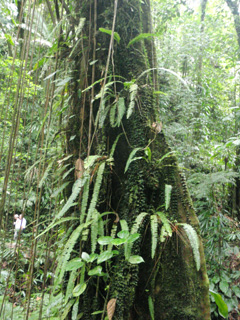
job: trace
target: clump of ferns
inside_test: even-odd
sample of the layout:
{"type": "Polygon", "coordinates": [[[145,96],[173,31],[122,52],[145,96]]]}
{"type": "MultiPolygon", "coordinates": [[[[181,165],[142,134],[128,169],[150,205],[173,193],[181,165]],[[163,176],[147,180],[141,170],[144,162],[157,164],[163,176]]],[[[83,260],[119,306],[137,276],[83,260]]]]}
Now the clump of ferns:
{"type": "Polygon", "coordinates": [[[155,257],[157,246],[159,242],[162,243],[166,241],[172,237],[173,233],[176,233],[177,235],[183,242],[186,246],[190,244],[193,252],[193,255],[197,270],[199,271],[200,267],[199,237],[196,231],[191,225],[186,223],[170,222],[167,218],[164,212],[158,212],[152,214],[150,218],[151,230],[152,243],[151,244],[151,255],[152,259],[155,257]],[[159,235],[159,225],[161,226],[159,235]]]}

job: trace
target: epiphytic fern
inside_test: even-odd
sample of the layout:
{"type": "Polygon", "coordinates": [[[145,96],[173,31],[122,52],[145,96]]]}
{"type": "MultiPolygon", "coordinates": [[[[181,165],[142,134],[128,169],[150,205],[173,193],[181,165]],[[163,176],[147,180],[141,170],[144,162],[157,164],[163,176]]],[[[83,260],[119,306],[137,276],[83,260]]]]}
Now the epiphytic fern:
{"type": "Polygon", "coordinates": [[[82,231],[90,225],[92,221],[89,221],[89,222],[79,225],[72,233],[67,242],[65,245],[65,246],[61,255],[58,260],[58,264],[55,275],[56,280],[55,285],[55,289],[57,285],[61,283],[66,269],[66,266],[72,252],[73,248],[82,232],[82,231]]]}
{"type": "Polygon", "coordinates": [[[200,267],[200,260],[199,243],[199,239],[197,233],[194,228],[190,225],[185,223],[179,223],[176,225],[182,226],[188,238],[188,239],[193,251],[193,254],[196,265],[197,270],[199,271],[200,267]]]}
{"type": "Polygon", "coordinates": [[[152,244],[151,249],[151,256],[153,259],[156,251],[158,239],[158,220],[156,215],[151,215],[150,221],[151,225],[152,244]]]}
{"type": "Polygon", "coordinates": [[[135,102],[136,94],[137,96],[138,85],[134,83],[130,87],[130,101],[129,106],[127,112],[127,119],[129,119],[132,114],[134,110],[135,102]]]}
{"type": "Polygon", "coordinates": [[[74,203],[75,200],[79,194],[81,189],[84,185],[88,179],[88,175],[84,175],[83,178],[77,179],[73,186],[72,190],[72,194],[71,195],[64,206],[63,207],[60,211],[55,218],[55,220],[58,219],[60,219],[68,210],[74,203]]]}

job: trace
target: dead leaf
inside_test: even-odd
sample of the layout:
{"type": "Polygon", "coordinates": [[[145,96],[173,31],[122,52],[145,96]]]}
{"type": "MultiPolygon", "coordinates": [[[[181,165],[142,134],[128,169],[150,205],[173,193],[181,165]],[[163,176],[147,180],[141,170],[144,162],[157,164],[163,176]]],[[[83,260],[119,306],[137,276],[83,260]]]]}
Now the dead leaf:
{"type": "Polygon", "coordinates": [[[78,179],[82,177],[84,172],[84,161],[80,158],[79,157],[76,161],[75,166],[75,175],[76,179],[78,179]]]}
{"type": "Polygon", "coordinates": [[[153,122],[152,125],[153,130],[157,133],[160,133],[162,129],[162,122],[153,122]]]}
{"type": "Polygon", "coordinates": [[[112,320],[115,310],[116,306],[116,303],[117,299],[113,298],[108,302],[107,307],[107,311],[108,319],[111,320],[112,320]]]}

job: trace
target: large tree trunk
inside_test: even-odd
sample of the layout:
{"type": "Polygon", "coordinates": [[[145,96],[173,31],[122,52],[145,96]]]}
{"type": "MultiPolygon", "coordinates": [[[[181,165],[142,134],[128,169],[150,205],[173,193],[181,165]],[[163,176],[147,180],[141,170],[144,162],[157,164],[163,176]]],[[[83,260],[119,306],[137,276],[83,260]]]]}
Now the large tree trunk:
{"type": "MultiPolygon", "coordinates": [[[[125,113],[120,126],[113,127],[107,117],[102,125],[95,126],[101,98],[91,103],[94,96],[105,84],[103,80],[87,91],[81,92],[92,83],[104,77],[111,35],[99,31],[99,28],[111,29],[114,18],[114,6],[117,2],[104,0],[92,1],[79,1],[76,10],[80,17],[87,17],[83,31],[88,38],[83,38],[82,43],[74,57],[74,79],[71,87],[72,99],[72,114],[76,116],[71,118],[68,125],[68,152],[74,154],[75,160],[79,158],[84,159],[89,155],[99,154],[103,159],[109,157],[109,152],[117,136],[121,133],[114,155],[114,166],[105,169],[103,182],[98,200],[97,208],[99,212],[110,211],[116,212],[119,218],[127,221],[128,227],[132,226],[137,216],[142,212],[148,213],[138,231],[141,235],[141,240],[134,243],[132,253],[143,257],[146,262],[139,265],[133,265],[126,261],[123,253],[115,258],[111,269],[109,282],[110,290],[106,300],[116,298],[116,308],[113,319],[125,320],[130,319],[151,319],[148,301],[153,302],[155,319],[172,320],[201,320],[210,319],[208,281],[202,244],[199,235],[201,263],[199,271],[197,271],[191,247],[180,226],[175,222],[191,224],[199,234],[199,226],[183,176],[178,168],[177,161],[167,144],[161,129],[159,108],[153,96],[154,84],[156,77],[155,71],[148,71],[140,77],[143,72],[154,67],[155,56],[153,42],[148,38],[127,46],[130,40],[142,33],[151,33],[150,8],[149,1],[131,0],[118,0],[115,31],[121,36],[119,43],[114,40],[110,61],[107,81],[117,80],[111,87],[114,93],[106,103],[105,109],[113,103],[115,99],[124,98],[127,107],[130,99],[128,89],[121,83],[137,79],[138,90],[133,113],[128,120],[125,113]],[[159,243],[154,259],[151,258],[151,239],[150,216],[158,211],[165,211],[165,185],[172,185],[170,206],[164,213],[173,224],[173,236],[163,243],[159,243]],[[131,163],[125,174],[124,169],[130,153],[135,148],[140,148],[137,156],[144,156],[144,150],[148,145],[152,155],[147,160],[139,159],[131,163]],[[163,161],[158,161],[167,154],[163,161]],[[91,65],[91,59],[96,63],[91,65]],[[69,138],[76,135],[74,140],[69,138]]],[[[91,312],[103,309],[105,290],[105,285],[101,279],[98,285],[89,283],[80,301],[80,307],[84,314],[82,319],[94,319],[91,312]],[[97,295],[95,286],[99,287],[97,295]]],[[[83,248],[86,252],[90,245],[85,244],[83,248]]],[[[114,223],[120,225],[117,219],[114,223]]]]}

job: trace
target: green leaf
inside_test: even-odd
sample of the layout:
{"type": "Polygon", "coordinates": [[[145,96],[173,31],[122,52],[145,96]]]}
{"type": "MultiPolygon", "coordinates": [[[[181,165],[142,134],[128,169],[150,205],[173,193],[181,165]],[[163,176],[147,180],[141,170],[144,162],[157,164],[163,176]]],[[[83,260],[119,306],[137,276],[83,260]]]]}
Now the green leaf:
{"type": "Polygon", "coordinates": [[[120,245],[124,244],[127,240],[126,238],[124,239],[113,239],[112,244],[117,246],[120,245]]]}
{"type": "MultiPolygon", "coordinates": [[[[111,36],[112,35],[112,31],[108,29],[103,28],[99,28],[99,32],[100,31],[107,34],[111,36]]],[[[114,32],[114,38],[117,42],[118,43],[119,43],[121,39],[119,34],[116,32],[114,32]]]]}
{"type": "Polygon", "coordinates": [[[148,297],[148,301],[149,311],[151,316],[151,320],[154,320],[155,319],[154,314],[154,306],[153,301],[151,296],[148,297]]]}
{"type": "Polygon", "coordinates": [[[136,241],[138,238],[139,240],[140,234],[138,233],[137,233],[130,235],[127,239],[127,243],[132,243],[136,241]]]}
{"type": "Polygon", "coordinates": [[[102,266],[96,266],[96,267],[88,272],[88,275],[91,276],[96,275],[100,275],[102,271],[102,266]]]}
{"type": "Polygon", "coordinates": [[[8,42],[12,45],[14,45],[14,42],[11,35],[9,34],[4,34],[4,35],[8,42]]]}
{"type": "Polygon", "coordinates": [[[117,236],[122,239],[124,238],[127,238],[129,235],[129,231],[125,230],[123,230],[119,232],[118,231],[117,236]]]}
{"type": "Polygon", "coordinates": [[[84,283],[78,284],[73,290],[73,296],[76,297],[80,296],[86,289],[87,285],[84,281],[84,283]]]}
{"type": "Polygon", "coordinates": [[[153,259],[155,255],[158,241],[158,220],[157,215],[153,214],[155,215],[151,215],[150,219],[151,227],[152,242],[151,251],[151,258],[153,259]]]}
{"type": "Polygon", "coordinates": [[[221,295],[211,290],[209,290],[210,293],[213,297],[218,307],[218,310],[221,316],[225,318],[229,317],[228,316],[228,307],[227,305],[222,298],[221,295]]]}
{"type": "Polygon", "coordinates": [[[200,269],[200,265],[201,261],[199,249],[199,239],[197,234],[195,230],[190,224],[184,223],[179,223],[176,225],[178,225],[182,226],[188,238],[188,239],[193,251],[193,254],[196,265],[197,271],[201,270],[200,269]]]}
{"type": "Polygon", "coordinates": [[[67,263],[66,267],[66,271],[72,271],[82,267],[84,264],[84,263],[81,258],[75,258],[71,260],[67,263]]]}
{"type": "Polygon", "coordinates": [[[141,256],[137,255],[133,255],[135,256],[129,256],[131,257],[127,260],[132,264],[139,264],[143,262],[144,262],[144,260],[141,256]]]}
{"type": "Polygon", "coordinates": [[[131,163],[132,162],[138,159],[141,159],[142,157],[133,158],[138,151],[142,150],[142,148],[137,148],[133,149],[129,156],[127,161],[126,164],[124,173],[126,173],[131,163]]]}
{"type": "Polygon", "coordinates": [[[113,252],[111,251],[106,251],[102,253],[101,253],[98,258],[97,263],[99,264],[103,262],[112,258],[113,254],[113,252]]]}
{"type": "Polygon", "coordinates": [[[229,283],[225,280],[221,280],[219,284],[219,287],[221,291],[225,294],[226,294],[229,288],[229,283]]]}
{"type": "Polygon", "coordinates": [[[172,187],[171,185],[165,184],[165,210],[167,210],[169,208],[171,196],[172,187]]]}
{"type": "Polygon", "coordinates": [[[113,238],[110,236],[104,236],[102,238],[101,236],[98,240],[98,243],[101,245],[106,245],[112,242],[113,238]]]}
{"type": "Polygon", "coordinates": [[[235,295],[239,298],[240,298],[240,288],[237,286],[233,286],[232,289],[235,295]]]}
{"type": "Polygon", "coordinates": [[[135,43],[142,40],[150,38],[155,36],[154,34],[148,33],[142,33],[140,34],[134,38],[128,43],[127,48],[128,48],[135,43]]]}
{"type": "Polygon", "coordinates": [[[81,256],[84,261],[89,262],[90,258],[89,254],[85,252],[84,253],[83,251],[81,256]]]}
{"type": "Polygon", "coordinates": [[[135,99],[137,94],[138,86],[138,85],[134,83],[134,84],[131,85],[129,90],[130,92],[130,102],[127,112],[127,119],[129,119],[133,112],[135,104],[135,99]]]}

